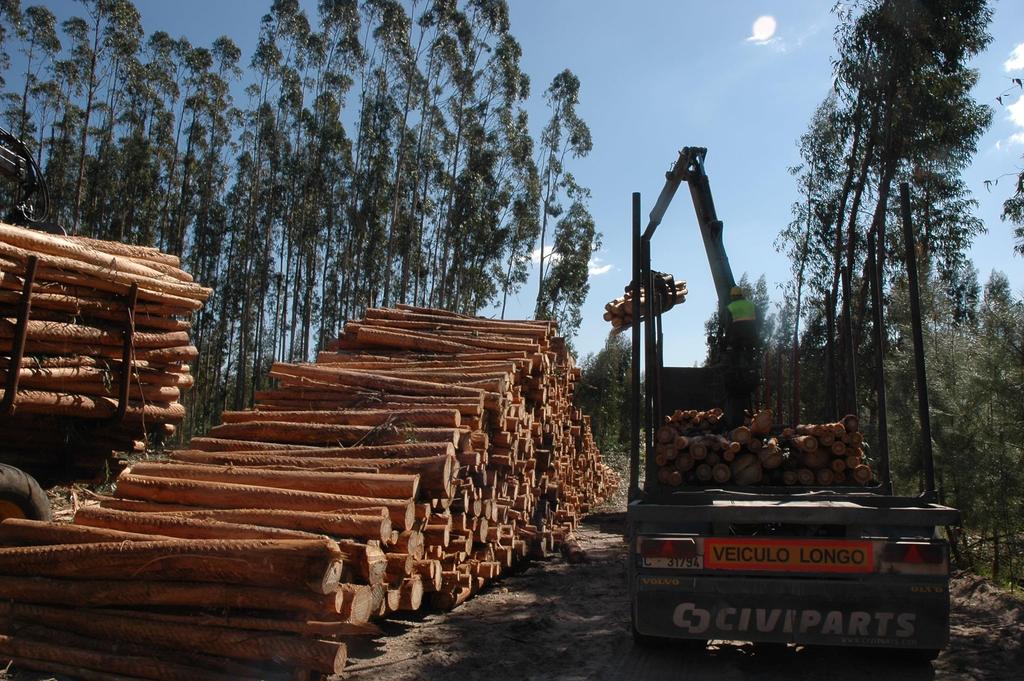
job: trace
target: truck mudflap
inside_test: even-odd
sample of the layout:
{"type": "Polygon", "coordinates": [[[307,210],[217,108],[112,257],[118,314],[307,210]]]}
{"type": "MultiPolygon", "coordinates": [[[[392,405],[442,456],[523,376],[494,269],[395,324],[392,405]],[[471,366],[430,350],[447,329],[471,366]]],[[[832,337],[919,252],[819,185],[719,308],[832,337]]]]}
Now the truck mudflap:
{"type": "Polygon", "coordinates": [[[949,597],[946,583],[941,580],[927,579],[880,583],[874,581],[771,578],[728,578],[676,576],[664,574],[643,574],[635,577],[634,625],[640,634],[665,638],[734,640],[846,646],[862,646],[919,649],[940,649],[948,642],[949,597]]]}

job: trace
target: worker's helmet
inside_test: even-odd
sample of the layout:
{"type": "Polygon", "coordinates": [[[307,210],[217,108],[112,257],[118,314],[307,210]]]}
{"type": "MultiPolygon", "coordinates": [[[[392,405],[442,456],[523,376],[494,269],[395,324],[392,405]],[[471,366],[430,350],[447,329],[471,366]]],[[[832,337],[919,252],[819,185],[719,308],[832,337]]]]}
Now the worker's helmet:
{"type": "Polygon", "coordinates": [[[742,288],[738,286],[733,286],[730,291],[730,296],[733,298],[742,298],[744,295],[742,288]]]}

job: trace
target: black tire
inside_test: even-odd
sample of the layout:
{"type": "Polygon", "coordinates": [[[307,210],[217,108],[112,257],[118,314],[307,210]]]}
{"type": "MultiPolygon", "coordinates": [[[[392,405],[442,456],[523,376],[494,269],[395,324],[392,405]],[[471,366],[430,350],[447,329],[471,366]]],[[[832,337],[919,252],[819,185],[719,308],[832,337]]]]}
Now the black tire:
{"type": "Polygon", "coordinates": [[[22,518],[47,521],[51,520],[51,508],[48,498],[39,485],[32,477],[15,467],[0,463],[0,520],[8,518],[22,518]]]}

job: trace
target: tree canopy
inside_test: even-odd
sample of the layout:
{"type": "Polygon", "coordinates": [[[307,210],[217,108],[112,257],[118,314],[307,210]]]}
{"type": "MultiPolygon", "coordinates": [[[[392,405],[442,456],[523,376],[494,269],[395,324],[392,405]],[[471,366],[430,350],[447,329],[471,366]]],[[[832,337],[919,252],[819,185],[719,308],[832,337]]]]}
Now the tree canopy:
{"type": "Polygon", "coordinates": [[[575,110],[583,85],[569,69],[556,72],[545,95],[552,116],[534,140],[526,108],[532,85],[503,0],[320,0],[310,13],[296,0],[274,0],[260,21],[256,51],[244,55],[228,35],[202,46],[159,30],[144,35],[139,10],[130,0],[86,0],[76,16],[58,16],[48,7],[3,0],[0,4],[0,76],[20,85],[2,97],[4,123],[32,145],[45,175],[57,221],[79,234],[157,247],[182,257],[187,270],[216,293],[193,321],[192,339],[200,351],[188,422],[194,430],[203,430],[225,408],[250,404],[274,360],[309,359],[367,307],[411,303],[474,313],[522,289],[528,278],[531,253],[553,238],[553,256],[540,264],[544,273],[537,313],[558,319],[571,336],[579,322],[579,307],[587,290],[586,264],[601,236],[585,205],[588,194],[567,167],[591,149],[590,131],[575,110]],[[9,72],[11,50],[21,53],[16,75],[9,72]]]}

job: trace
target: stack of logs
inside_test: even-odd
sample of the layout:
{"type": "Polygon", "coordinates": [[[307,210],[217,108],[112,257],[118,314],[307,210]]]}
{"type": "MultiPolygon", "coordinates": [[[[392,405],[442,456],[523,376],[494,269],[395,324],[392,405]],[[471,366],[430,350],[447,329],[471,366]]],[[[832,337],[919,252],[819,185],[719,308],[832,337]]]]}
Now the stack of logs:
{"type": "Polygon", "coordinates": [[[795,486],[868,485],[874,483],[874,475],[865,457],[863,438],[857,418],[851,414],[836,423],[778,428],[773,425],[771,410],[761,410],[746,419],[745,425],[729,430],[722,428],[722,410],[715,409],[706,411],[675,411],[655,433],[655,460],[659,482],[670,487],[685,485],[776,485],[795,486]]]}
{"type": "Polygon", "coordinates": [[[580,374],[551,322],[497,322],[427,308],[369,309],[364,320],[347,324],[343,337],[314,364],[277,363],[271,370],[280,387],[259,393],[256,410],[224,413],[222,423],[165,462],[138,463],[122,473],[112,496],[77,511],[73,526],[10,520],[0,525],[0,541],[10,544],[96,544],[0,549],[0,596],[15,601],[0,617],[15,633],[0,639],[0,653],[53,672],[61,659],[91,669],[88,655],[126,640],[133,643],[115,654],[126,666],[103,668],[148,678],[175,678],[170,671],[148,672],[127,658],[147,658],[156,665],[191,665],[210,679],[274,673],[251,667],[272,660],[291,668],[331,674],[345,665],[345,636],[373,632],[370,617],[423,608],[452,609],[525,558],[575,546],[572,533],[581,516],[616,489],[618,478],[602,461],[591,437],[589,419],[572,406],[572,390],[580,374]],[[51,557],[44,571],[10,567],[21,554],[51,557]],[[69,645],[76,657],[54,658],[39,642],[69,645]],[[57,605],[91,608],[60,621],[57,605]],[[213,557],[239,557],[238,567],[221,566],[213,557]],[[129,548],[101,567],[116,545],[129,548]],[[259,645],[229,643],[251,635],[259,645]]]}
{"type": "MultiPolygon", "coordinates": [[[[610,322],[616,331],[624,331],[633,325],[633,299],[632,286],[626,286],[624,296],[615,299],[606,304],[603,319],[610,322]]],[[[663,294],[657,298],[661,302],[659,312],[666,312],[677,304],[683,303],[688,292],[686,281],[675,282],[670,275],[657,274],[662,277],[663,289],[663,294]]],[[[646,303],[646,290],[641,288],[641,310],[646,303]]],[[[643,313],[640,320],[643,321],[643,313]]]]}
{"type": "Polygon", "coordinates": [[[0,458],[45,479],[73,476],[93,477],[118,452],[143,450],[149,441],[167,438],[185,416],[179,397],[193,382],[188,363],[197,355],[189,340],[189,315],[200,308],[212,291],[199,285],[179,267],[179,259],[155,249],[75,237],[57,236],[0,223],[0,412],[5,432],[0,458]],[[121,384],[126,366],[129,372],[126,387],[121,384]],[[127,399],[122,406],[120,398],[125,387],[127,399]]]}

